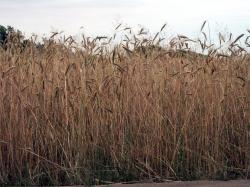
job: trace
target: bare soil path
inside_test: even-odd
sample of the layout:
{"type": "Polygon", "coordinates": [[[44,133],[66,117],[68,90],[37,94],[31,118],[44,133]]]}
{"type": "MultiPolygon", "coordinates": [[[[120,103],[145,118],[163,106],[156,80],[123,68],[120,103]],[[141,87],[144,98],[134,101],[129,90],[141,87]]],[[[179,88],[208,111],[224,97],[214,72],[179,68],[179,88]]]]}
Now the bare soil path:
{"type": "Polygon", "coordinates": [[[144,183],[126,184],[118,184],[106,185],[102,185],[102,187],[142,187],[196,187],[200,186],[205,187],[250,187],[250,180],[234,180],[230,181],[198,181],[182,182],[178,181],[174,182],[158,183],[144,183]]]}

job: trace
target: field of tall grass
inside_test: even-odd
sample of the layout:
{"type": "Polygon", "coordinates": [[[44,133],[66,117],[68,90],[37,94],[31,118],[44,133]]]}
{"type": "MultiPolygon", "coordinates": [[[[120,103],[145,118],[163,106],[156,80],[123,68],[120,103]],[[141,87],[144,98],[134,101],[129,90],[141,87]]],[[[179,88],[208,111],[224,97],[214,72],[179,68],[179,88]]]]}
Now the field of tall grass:
{"type": "Polygon", "coordinates": [[[163,26],[160,32],[153,36],[142,29],[136,34],[129,29],[119,25],[116,30],[123,30],[119,42],[114,42],[116,36],[91,38],[83,35],[81,43],[74,41],[72,37],[64,38],[54,34],[37,46],[34,37],[24,44],[15,36],[10,37],[5,47],[0,47],[0,185],[62,185],[85,184],[102,184],[121,181],[134,181],[143,180],[162,181],[167,180],[226,179],[250,178],[250,75],[249,34],[237,36],[219,34],[217,46],[212,44],[202,28],[200,38],[193,39],[180,35],[167,40],[162,38],[163,26]]]}

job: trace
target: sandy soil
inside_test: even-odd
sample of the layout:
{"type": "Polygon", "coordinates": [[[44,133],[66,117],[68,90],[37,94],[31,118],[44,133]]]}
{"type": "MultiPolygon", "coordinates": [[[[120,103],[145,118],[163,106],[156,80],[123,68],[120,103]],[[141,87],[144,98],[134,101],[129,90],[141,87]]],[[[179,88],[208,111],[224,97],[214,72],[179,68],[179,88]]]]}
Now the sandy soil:
{"type": "Polygon", "coordinates": [[[250,180],[235,180],[233,181],[199,181],[181,182],[175,182],[157,183],[147,183],[123,184],[118,184],[106,185],[102,185],[102,187],[108,186],[113,187],[155,187],[196,187],[200,186],[205,187],[250,187],[250,180]]]}

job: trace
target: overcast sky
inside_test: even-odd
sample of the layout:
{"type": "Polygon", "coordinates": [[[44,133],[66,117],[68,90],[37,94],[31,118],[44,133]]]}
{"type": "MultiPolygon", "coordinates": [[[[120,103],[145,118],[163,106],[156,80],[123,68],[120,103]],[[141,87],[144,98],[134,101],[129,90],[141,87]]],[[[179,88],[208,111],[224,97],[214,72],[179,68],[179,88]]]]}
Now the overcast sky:
{"type": "Polygon", "coordinates": [[[83,32],[94,34],[94,35],[110,33],[118,23],[122,22],[130,26],[135,27],[139,24],[148,28],[151,32],[155,32],[160,29],[163,24],[167,22],[169,31],[189,35],[195,35],[199,30],[204,20],[208,20],[211,28],[214,32],[227,30],[236,34],[241,33],[250,28],[250,0],[239,0],[235,1],[227,0],[39,0],[0,0],[0,24],[5,25],[11,25],[23,31],[27,34],[35,33],[39,34],[48,33],[55,30],[64,31],[68,34],[76,34],[83,32]]]}

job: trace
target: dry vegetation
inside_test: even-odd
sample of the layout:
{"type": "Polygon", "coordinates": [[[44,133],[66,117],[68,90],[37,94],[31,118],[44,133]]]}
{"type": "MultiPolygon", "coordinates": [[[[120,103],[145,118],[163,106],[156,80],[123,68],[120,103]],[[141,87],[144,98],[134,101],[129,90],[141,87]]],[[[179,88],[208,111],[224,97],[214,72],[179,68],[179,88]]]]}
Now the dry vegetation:
{"type": "Polygon", "coordinates": [[[38,46],[31,40],[24,46],[13,36],[8,43],[8,47],[0,50],[0,184],[36,185],[85,184],[151,179],[157,181],[168,179],[176,180],[246,178],[250,176],[250,57],[247,53],[249,38],[241,36],[234,38],[230,35],[228,39],[219,34],[220,45],[229,44],[226,48],[216,48],[209,44],[204,32],[199,40],[194,41],[184,36],[179,36],[162,45],[161,32],[153,37],[148,36],[143,29],[135,36],[127,27],[123,36],[124,40],[115,45],[111,44],[114,38],[99,37],[93,39],[84,37],[80,48],[71,37],[59,40],[53,37],[44,40],[44,46],[38,46]],[[198,44],[205,55],[189,51],[190,44],[198,44]],[[237,44],[245,39],[244,48],[237,44]]]}

